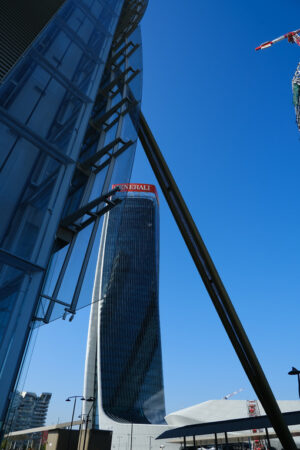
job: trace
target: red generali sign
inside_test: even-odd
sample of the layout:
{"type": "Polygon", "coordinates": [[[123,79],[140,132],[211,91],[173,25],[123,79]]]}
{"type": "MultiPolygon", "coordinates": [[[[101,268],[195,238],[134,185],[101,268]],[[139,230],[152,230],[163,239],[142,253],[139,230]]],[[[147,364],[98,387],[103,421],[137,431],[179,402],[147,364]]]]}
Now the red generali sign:
{"type": "Polygon", "coordinates": [[[156,188],[154,185],[148,184],[132,183],[128,183],[130,184],[116,184],[112,185],[112,189],[119,187],[122,193],[123,192],[136,192],[153,193],[158,197],[156,188]]]}

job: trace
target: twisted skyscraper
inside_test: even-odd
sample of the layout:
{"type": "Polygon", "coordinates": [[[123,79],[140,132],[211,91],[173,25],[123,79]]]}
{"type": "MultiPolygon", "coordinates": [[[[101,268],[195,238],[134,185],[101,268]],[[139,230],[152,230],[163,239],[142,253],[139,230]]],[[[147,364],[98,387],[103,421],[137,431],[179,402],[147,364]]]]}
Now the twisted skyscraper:
{"type": "Polygon", "coordinates": [[[163,423],[165,415],[158,300],[159,242],[159,222],[157,193],[154,185],[142,184],[124,184],[117,186],[122,190],[117,196],[123,202],[108,213],[105,218],[100,247],[94,287],[93,302],[91,310],[88,340],[85,379],[84,397],[95,397],[97,401],[93,421],[95,426],[106,424],[114,421],[134,423],[163,423]]]}

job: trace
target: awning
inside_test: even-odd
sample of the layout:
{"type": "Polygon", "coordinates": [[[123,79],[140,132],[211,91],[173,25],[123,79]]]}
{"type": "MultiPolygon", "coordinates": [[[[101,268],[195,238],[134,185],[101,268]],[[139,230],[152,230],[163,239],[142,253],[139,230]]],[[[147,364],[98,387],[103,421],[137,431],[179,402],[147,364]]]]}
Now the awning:
{"type": "MultiPolygon", "coordinates": [[[[264,415],[262,416],[229,420],[194,424],[176,428],[166,431],[157,437],[156,439],[165,439],[204,435],[238,431],[271,428],[272,426],[268,416],[264,415]]],[[[287,425],[296,425],[300,424],[300,411],[296,411],[294,412],[282,413],[284,420],[287,425]]]]}

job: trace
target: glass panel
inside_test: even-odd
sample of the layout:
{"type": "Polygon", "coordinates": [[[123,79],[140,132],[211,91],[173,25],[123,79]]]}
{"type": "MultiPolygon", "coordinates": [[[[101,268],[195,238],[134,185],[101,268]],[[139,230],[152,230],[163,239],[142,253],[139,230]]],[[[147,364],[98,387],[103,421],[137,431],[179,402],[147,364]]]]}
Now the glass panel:
{"type": "Polygon", "coordinates": [[[0,173],[2,171],[10,156],[14,146],[17,141],[17,136],[12,132],[13,131],[0,122],[0,146],[1,150],[0,155],[0,173]]]}
{"type": "MultiPolygon", "coordinates": [[[[37,261],[46,266],[65,200],[67,189],[70,185],[72,175],[71,166],[64,166],[48,156],[46,141],[65,153],[70,151],[75,160],[80,152],[80,147],[89,118],[90,108],[82,93],[95,97],[105,63],[101,58],[105,59],[109,52],[112,38],[109,34],[115,25],[117,18],[106,3],[93,0],[87,0],[86,5],[93,8],[93,14],[100,14],[103,21],[96,24],[72,2],[67,0],[59,11],[58,20],[50,21],[27,51],[5,78],[0,88],[0,104],[6,109],[5,120],[10,120],[9,115],[13,117],[8,128],[2,119],[0,131],[3,148],[0,161],[0,179],[1,185],[0,198],[3,215],[0,225],[0,246],[30,261],[37,261]],[[34,146],[29,142],[30,136],[40,144],[34,146]],[[20,121],[23,127],[16,128],[14,120],[20,121]],[[99,5],[105,7],[105,13],[100,9],[99,5]],[[27,139],[20,137],[23,132],[27,139]],[[64,21],[68,22],[64,30],[64,21]]],[[[6,395],[12,388],[18,363],[21,357],[42,279],[42,271],[28,276],[3,266],[0,273],[5,282],[0,290],[0,340],[4,335],[7,344],[5,352],[0,354],[0,364],[5,383],[5,394],[0,401],[0,421],[5,410],[6,395]],[[8,332],[8,327],[12,326],[14,320],[17,327],[8,332]]],[[[83,231],[74,250],[74,257],[69,267],[67,279],[72,280],[73,285],[64,284],[57,296],[70,302],[93,225],[83,231]]],[[[66,246],[52,259],[45,289],[51,293],[68,247],[66,246]]],[[[83,193],[80,177],[76,172],[74,196],[70,195],[68,210],[74,209],[83,193]]],[[[101,190],[107,169],[97,178],[91,196],[101,190]]],[[[98,248],[100,231],[100,227],[89,267],[94,266],[98,248]]],[[[40,305],[41,312],[45,312],[48,303],[45,298],[40,305]]],[[[122,1],[110,5],[121,6],[122,1]]],[[[92,287],[93,274],[89,279],[92,287]]],[[[55,311],[53,317],[61,315],[55,311]]]]}
{"type": "Polygon", "coordinates": [[[51,24],[48,28],[46,32],[41,38],[39,42],[36,47],[38,52],[42,54],[48,59],[51,64],[59,63],[63,58],[68,49],[68,48],[71,43],[71,38],[62,30],[55,24],[51,24]]]}
{"type": "Polygon", "coordinates": [[[96,178],[91,194],[89,198],[89,201],[91,201],[103,194],[103,188],[106,177],[107,175],[108,167],[107,165],[104,169],[97,174],[96,178]]]}
{"type": "MultiPolygon", "coordinates": [[[[142,57],[141,34],[140,27],[138,27],[133,33],[130,37],[134,44],[139,44],[140,46],[130,55],[129,60],[128,66],[132,67],[134,71],[138,69],[142,71],[141,63],[142,57]]],[[[141,72],[131,80],[129,84],[130,89],[133,95],[136,100],[141,101],[142,95],[142,74],[141,72]]],[[[127,77],[127,80],[132,74],[130,71],[127,77]]]]}
{"type": "Polygon", "coordinates": [[[57,175],[60,167],[59,163],[50,158],[38,149],[25,140],[19,139],[13,149],[9,158],[0,175],[0,181],[2,185],[0,200],[3,210],[6,212],[0,225],[0,246],[26,259],[31,260],[37,243],[38,238],[45,216],[49,214],[48,206],[57,179],[57,175]],[[18,183],[14,182],[18,178],[18,183]]]}
{"type": "Polygon", "coordinates": [[[105,146],[116,139],[116,135],[118,127],[118,123],[116,123],[106,132],[105,139],[105,146]]]}
{"type": "Polygon", "coordinates": [[[13,248],[17,248],[16,242],[21,232],[22,224],[12,219],[12,217],[16,218],[17,214],[16,208],[18,204],[20,209],[24,210],[25,205],[20,202],[20,198],[27,186],[28,182],[31,178],[32,172],[42,154],[36,147],[24,140],[18,139],[15,145],[9,149],[10,155],[0,175],[1,190],[0,193],[0,200],[2,209],[5,213],[2,218],[0,225],[0,246],[11,250],[11,241],[7,235],[11,233],[12,242],[16,243],[13,248]],[[12,232],[13,224],[19,231],[15,234],[16,229],[12,232]],[[14,182],[17,178],[18,183],[14,182]]]}
{"type": "MultiPolygon", "coordinates": [[[[118,151],[122,148],[123,144],[119,143],[111,151],[118,156],[112,162],[109,155],[105,155],[94,165],[100,167],[106,160],[109,164],[97,174],[93,183],[88,185],[88,177],[77,170],[75,173],[63,216],[65,217],[74,212],[79,206],[84,196],[85,204],[102,194],[104,183],[106,183],[106,190],[110,190],[113,184],[128,183],[130,178],[135,152],[137,134],[129,113],[124,116],[120,116],[122,122],[117,122],[105,135],[104,142],[100,132],[90,127],[86,134],[80,158],[83,162],[94,154],[99,147],[99,142],[103,142],[102,146],[107,145],[119,136],[125,141],[133,140],[134,144],[124,152],[118,155],[118,151]],[[110,179],[107,179],[110,164],[113,169],[110,179]]],[[[69,282],[64,281],[57,298],[67,303],[71,302],[83,261],[84,253],[88,243],[93,225],[79,233],[65,277],[69,282]],[[67,275],[72,273],[72,277],[67,275]]],[[[93,247],[88,267],[79,298],[78,309],[92,302],[93,281],[100,239],[100,228],[98,228],[97,235],[93,247]]],[[[107,108],[107,98],[99,96],[93,108],[94,121],[100,117],[107,108]]],[[[60,263],[54,258],[50,267],[53,274],[50,279],[57,279],[59,272],[55,266],[61,267],[62,262],[60,263]]],[[[56,304],[51,320],[63,315],[65,311],[65,306],[56,304]]],[[[135,68],[141,68],[141,55],[139,52],[135,58],[135,68]]],[[[121,218],[125,205],[125,197],[123,193],[122,204],[117,206],[121,218]]],[[[110,106],[119,102],[123,98],[119,92],[114,98],[110,106]]],[[[47,284],[44,292],[52,298],[54,280],[51,290],[47,284]]],[[[107,73],[103,80],[105,86],[111,77],[107,73]]],[[[106,125],[117,116],[115,115],[106,121],[106,125]]],[[[140,32],[136,32],[135,39],[140,39],[140,32]]],[[[126,105],[119,109],[119,112],[125,111],[126,105]]],[[[50,303],[46,300],[42,301],[47,305],[50,303]]],[[[85,214],[84,221],[89,217],[85,214]]],[[[62,261],[61,254],[58,260],[62,261]]],[[[96,213],[96,207],[92,210],[96,213]]]]}
{"type": "Polygon", "coordinates": [[[2,264],[1,263],[0,270],[0,348],[4,341],[4,336],[8,326],[13,312],[19,297],[24,275],[24,273],[12,267],[2,264]]]}
{"type": "Polygon", "coordinates": [[[17,372],[19,368],[19,358],[22,358],[32,318],[32,314],[36,305],[38,291],[42,278],[43,272],[36,272],[29,274],[3,264],[0,269],[0,335],[0,358],[1,362],[0,367],[0,384],[3,395],[0,396],[0,409],[4,420],[3,413],[6,408],[7,393],[11,393],[14,386],[15,378],[17,372]]]}
{"type": "MultiPolygon", "coordinates": [[[[58,299],[69,304],[73,301],[72,300],[80,272],[87,247],[91,234],[93,223],[81,232],[76,241],[72,255],[72,257],[68,265],[65,277],[64,276],[63,282],[57,296],[58,299]]],[[[66,307],[57,303],[55,303],[52,315],[51,316],[51,321],[63,316],[66,307]]],[[[91,302],[91,298],[87,297],[88,293],[85,293],[86,299],[85,306],[91,302]]],[[[52,295],[51,291],[47,289],[51,297],[52,295]]],[[[54,285],[54,277],[53,279],[52,286],[54,285]]],[[[54,270],[58,273],[56,267],[54,270]]]]}

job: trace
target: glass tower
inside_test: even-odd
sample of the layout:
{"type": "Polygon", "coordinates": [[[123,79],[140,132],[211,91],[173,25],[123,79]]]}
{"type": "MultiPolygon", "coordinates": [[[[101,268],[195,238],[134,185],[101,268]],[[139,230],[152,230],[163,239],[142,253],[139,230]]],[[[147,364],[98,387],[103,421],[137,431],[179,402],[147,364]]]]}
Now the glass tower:
{"type": "Polygon", "coordinates": [[[145,424],[163,423],[165,412],[158,299],[159,243],[159,219],[157,193],[154,185],[142,184],[120,184],[118,198],[123,199],[122,203],[106,215],[102,234],[95,280],[93,302],[91,312],[87,351],[84,395],[97,397],[97,408],[94,412],[94,424],[102,426],[109,418],[115,421],[145,424]]]}
{"type": "Polygon", "coordinates": [[[91,302],[89,296],[82,296],[82,289],[90,263],[101,228],[103,215],[118,204],[109,188],[117,179],[125,183],[129,181],[137,141],[136,124],[141,97],[142,75],[141,38],[139,24],[147,5],[146,0],[2,0],[0,8],[0,183],[0,204],[2,213],[0,227],[0,437],[8,407],[31,332],[34,327],[59,317],[73,317],[78,307],[91,302]],[[66,292],[65,280],[72,269],[72,261],[76,261],[77,272],[72,271],[73,291],[66,292]]]}

